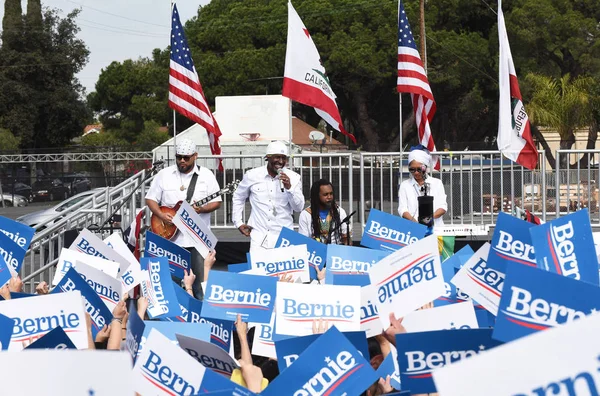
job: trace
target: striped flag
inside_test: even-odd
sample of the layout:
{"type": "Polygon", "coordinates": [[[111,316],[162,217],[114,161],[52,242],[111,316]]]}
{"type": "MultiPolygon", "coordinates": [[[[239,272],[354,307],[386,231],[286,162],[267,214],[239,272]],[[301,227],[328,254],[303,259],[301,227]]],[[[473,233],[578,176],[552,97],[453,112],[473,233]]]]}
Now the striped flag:
{"type": "Polygon", "coordinates": [[[538,152],[533,140],[528,116],[525,110],[513,62],[500,0],[498,6],[499,61],[499,121],[497,142],[500,151],[506,157],[528,169],[535,169],[538,161],[538,152]]]}
{"type": "MultiPolygon", "coordinates": [[[[415,43],[412,33],[402,1],[400,0],[399,4],[398,27],[398,70],[397,89],[399,93],[410,93],[415,115],[415,119],[418,130],[419,142],[431,152],[436,151],[436,149],[430,127],[430,123],[436,111],[436,106],[424,67],[415,43]]],[[[432,160],[435,169],[440,170],[439,158],[435,155],[432,160]]]]}
{"type": "MultiPolygon", "coordinates": [[[[191,54],[178,13],[177,7],[173,3],[172,12],[171,47],[170,60],[169,95],[169,107],[205,128],[207,132],[212,155],[221,155],[219,140],[221,133],[219,127],[207,103],[191,54]]],[[[218,160],[219,170],[223,171],[222,162],[218,160]]]]}

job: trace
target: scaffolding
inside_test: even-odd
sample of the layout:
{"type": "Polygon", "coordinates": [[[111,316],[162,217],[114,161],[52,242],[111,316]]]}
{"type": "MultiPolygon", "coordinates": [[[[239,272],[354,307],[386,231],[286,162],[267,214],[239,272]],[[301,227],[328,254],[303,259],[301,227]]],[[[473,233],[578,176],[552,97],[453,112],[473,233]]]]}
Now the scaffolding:
{"type": "Polygon", "coordinates": [[[123,161],[146,160],[152,160],[152,152],[104,152],[102,153],[71,153],[49,154],[16,154],[4,155],[0,154],[0,164],[7,163],[29,163],[52,162],[84,162],[123,161]]]}

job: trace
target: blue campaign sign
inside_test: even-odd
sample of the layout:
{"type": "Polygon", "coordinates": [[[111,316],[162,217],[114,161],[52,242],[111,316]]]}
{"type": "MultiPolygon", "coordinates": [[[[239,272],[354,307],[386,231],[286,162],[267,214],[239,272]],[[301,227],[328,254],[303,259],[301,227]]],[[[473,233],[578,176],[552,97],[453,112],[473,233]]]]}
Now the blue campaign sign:
{"type": "Polygon", "coordinates": [[[140,265],[142,270],[148,270],[149,280],[150,280],[149,289],[149,303],[148,314],[151,319],[156,319],[164,317],[172,317],[181,316],[182,314],[175,292],[174,284],[171,277],[168,261],[165,257],[157,258],[144,257],[140,259],[140,265]]]}
{"type": "Polygon", "coordinates": [[[204,323],[209,325],[211,330],[210,341],[212,344],[217,345],[229,353],[234,322],[230,321],[215,319],[209,319],[201,317],[202,306],[202,302],[194,298],[190,297],[187,302],[188,303],[187,308],[188,313],[187,318],[187,322],[194,323],[204,323]]]}
{"type": "Polygon", "coordinates": [[[275,244],[275,248],[297,245],[306,245],[309,256],[308,261],[310,268],[310,279],[317,279],[317,274],[316,269],[322,269],[325,264],[327,257],[327,245],[321,243],[311,238],[305,236],[288,228],[283,227],[275,244]]]}
{"type": "Polygon", "coordinates": [[[58,326],[31,344],[24,349],[60,349],[58,350],[67,349],[77,349],[66,333],[62,328],[63,327],[58,326]]]}
{"type": "Polygon", "coordinates": [[[12,276],[5,260],[1,257],[0,258],[0,287],[2,287],[9,282],[12,276]]]}
{"type": "Polygon", "coordinates": [[[11,292],[10,295],[11,295],[11,299],[15,299],[31,297],[35,296],[35,294],[24,293],[18,292],[11,292]]]}
{"type": "Polygon", "coordinates": [[[176,335],[178,334],[208,342],[210,338],[210,325],[199,323],[185,323],[175,322],[153,321],[143,321],[144,327],[143,333],[141,339],[138,344],[138,348],[136,358],[142,354],[145,343],[152,329],[156,329],[158,331],[174,343],[178,344],[176,335]]]}
{"type": "Polygon", "coordinates": [[[480,328],[494,328],[496,319],[496,317],[491,313],[484,308],[478,307],[476,305],[475,310],[478,326],[480,328]]]}
{"type": "Polygon", "coordinates": [[[509,263],[507,271],[493,336],[497,340],[508,342],[541,330],[568,323],[591,314],[600,310],[600,288],[596,286],[535,268],[526,267],[509,263]]]}
{"type": "Polygon", "coordinates": [[[127,321],[126,340],[126,348],[133,360],[135,362],[145,329],[145,324],[138,314],[132,303],[129,311],[130,313],[127,321]]]}
{"type": "Polygon", "coordinates": [[[456,270],[462,267],[474,253],[472,249],[469,245],[465,245],[464,247],[441,263],[443,276],[445,285],[445,291],[443,295],[436,299],[434,305],[437,307],[452,304],[458,302],[457,297],[456,286],[450,281],[456,273],[456,270]]]}
{"type": "Polygon", "coordinates": [[[514,262],[533,267],[537,266],[533,245],[531,238],[530,229],[536,225],[500,211],[496,224],[492,239],[487,263],[488,267],[492,268],[503,273],[505,272],[507,262],[514,262]]]}
{"type": "Polygon", "coordinates": [[[334,285],[357,286],[365,286],[370,285],[370,278],[368,274],[334,274],[330,277],[333,283],[330,283],[334,285]]]}
{"type": "Polygon", "coordinates": [[[304,394],[315,394],[323,395],[332,394],[338,395],[347,394],[360,394],[378,379],[368,360],[364,358],[346,337],[334,326],[316,339],[299,357],[289,368],[279,374],[269,386],[262,392],[261,396],[297,395],[304,394]]]}
{"type": "Polygon", "coordinates": [[[394,361],[394,357],[392,353],[389,353],[377,370],[378,377],[385,379],[390,375],[390,384],[394,389],[399,390],[401,389],[401,385],[399,371],[396,370],[397,366],[397,362],[394,361]]]}
{"type": "MultiPolygon", "coordinates": [[[[279,339],[275,338],[275,345],[279,370],[281,372],[287,368],[314,342],[320,337],[320,334],[298,337],[288,337],[279,339]]],[[[369,352],[366,334],[364,331],[357,331],[355,332],[343,332],[342,334],[347,338],[363,357],[369,358],[369,352]]]]}
{"type": "Polygon", "coordinates": [[[182,314],[174,317],[163,317],[159,320],[174,322],[187,322],[188,316],[188,304],[189,306],[188,300],[193,297],[188,294],[180,285],[173,281],[173,288],[182,314]]]}
{"type": "Polygon", "coordinates": [[[230,264],[228,266],[228,271],[233,273],[237,273],[242,272],[248,270],[252,269],[251,268],[250,264],[247,262],[246,263],[230,264]]]}
{"type": "Polygon", "coordinates": [[[410,390],[413,394],[437,392],[432,377],[432,372],[436,369],[490,349],[501,344],[501,343],[491,338],[492,329],[462,329],[460,330],[447,330],[398,334],[396,336],[396,342],[402,387],[410,390]]]}
{"type": "Polygon", "coordinates": [[[191,253],[185,249],[168,240],[148,231],[146,234],[146,242],[144,255],[150,257],[164,257],[168,260],[171,273],[175,278],[183,279],[185,273],[190,270],[191,260],[191,253]]]}
{"type": "Polygon", "coordinates": [[[35,233],[35,229],[24,224],[0,215],[0,233],[4,234],[12,240],[20,247],[26,251],[27,251],[35,233]]]}
{"type": "Polygon", "coordinates": [[[590,222],[588,209],[583,209],[568,215],[538,226],[530,228],[530,232],[535,251],[536,260],[538,267],[573,279],[580,280],[597,285],[599,284],[598,265],[590,222]]]}
{"type": "Polygon", "coordinates": [[[393,215],[372,208],[367,220],[361,241],[361,245],[374,249],[394,251],[413,243],[425,237],[428,229],[424,225],[393,215]]]}
{"type": "Polygon", "coordinates": [[[26,250],[22,248],[12,239],[8,236],[1,232],[0,233],[0,256],[3,258],[7,265],[11,266],[17,273],[19,272],[25,256],[26,250]]]}
{"type": "Polygon", "coordinates": [[[92,334],[94,339],[99,331],[106,325],[110,325],[113,317],[111,312],[97,293],[81,276],[72,266],[65,274],[61,280],[52,291],[51,293],[69,292],[77,289],[81,294],[85,301],[85,312],[89,314],[91,318],[92,329],[92,334]]]}
{"type": "Polygon", "coordinates": [[[448,260],[452,260],[453,264],[457,270],[461,268],[468,261],[470,257],[474,255],[474,252],[470,245],[465,245],[464,247],[457,252],[452,256],[448,258],[448,260]]]}
{"type": "Polygon", "coordinates": [[[14,320],[11,318],[4,315],[0,314],[0,350],[8,350],[10,343],[11,338],[14,330],[14,320]]]}
{"type": "Polygon", "coordinates": [[[361,273],[367,273],[371,267],[383,258],[389,255],[392,251],[384,251],[372,249],[351,246],[331,244],[327,246],[326,284],[333,284],[333,280],[332,275],[345,274],[350,274],[357,275],[361,273]]]}
{"type": "Polygon", "coordinates": [[[233,321],[237,320],[237,314],[241,315],[243,322],[269,323],[275,302],[277,278],[264,276],[250,275],[217,271],[211,271],[207,282],[201,314],[202,317],[233,321]]]}

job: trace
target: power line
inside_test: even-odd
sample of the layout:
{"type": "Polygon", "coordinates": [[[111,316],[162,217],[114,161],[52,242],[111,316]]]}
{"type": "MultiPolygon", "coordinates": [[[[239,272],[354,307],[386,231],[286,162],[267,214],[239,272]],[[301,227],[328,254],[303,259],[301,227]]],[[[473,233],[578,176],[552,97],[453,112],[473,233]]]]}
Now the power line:
{"type": "Polygon", "coordinates": [[[164,29],[170,29],[170,27],[168,26],[158,24],[140,20],[135,19],[127,17],[122,15],[116,14],[106,11],[87,5],[74,1],[70,0],[64,0],[66,1],[80,6],[81,7],[90,9],[95,11],[101,13],[109,15],[127,20],[145,24],[160,27],[164,29]]]}

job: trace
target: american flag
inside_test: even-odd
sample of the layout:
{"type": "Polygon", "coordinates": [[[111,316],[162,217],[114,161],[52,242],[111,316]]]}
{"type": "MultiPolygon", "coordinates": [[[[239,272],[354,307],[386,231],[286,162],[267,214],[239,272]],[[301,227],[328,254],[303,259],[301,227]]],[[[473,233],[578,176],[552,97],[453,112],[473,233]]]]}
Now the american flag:
{"type": "MultiPolygon", "coordinates": [[[[418,133],[420,143],[431,151],[436,151],[430,127],[430,123],[436,111],[436,107],[432,92],[407,18],[402,1],[400,1],[399,6],[398,29],[398,70],[397,89],[399,93],[410,93],[413,106],[418,133]]],[[[439,170],[439,161],[437,157],[433,157],[434,168],[439,170]]]]}
{"type": "MultiPolygon", "coordinates": [[[[219,144],[219,138],[221,134],[219,127],[208,105],[193,62],[191,54],[178,13],[177,7],[173,3],[172,16],[170,65],[169,90],[169,107],[205,128],[207,132],[212,155],[221,155],[221,150],[219,144]]],[[[222,164],[219,160],[219,169],[222,170],[222,164]]]]}

